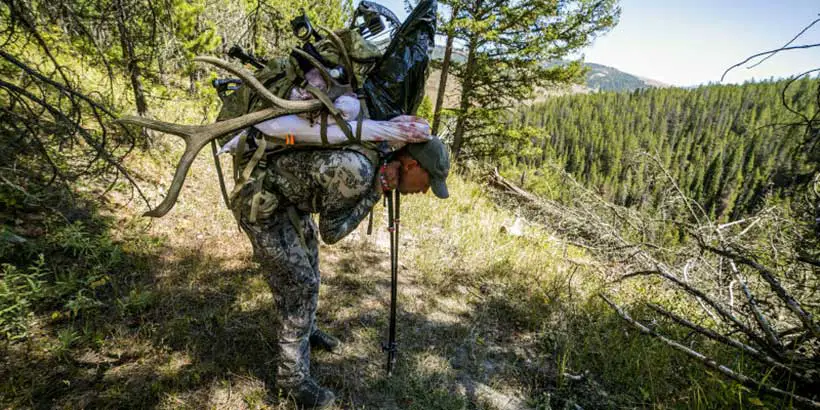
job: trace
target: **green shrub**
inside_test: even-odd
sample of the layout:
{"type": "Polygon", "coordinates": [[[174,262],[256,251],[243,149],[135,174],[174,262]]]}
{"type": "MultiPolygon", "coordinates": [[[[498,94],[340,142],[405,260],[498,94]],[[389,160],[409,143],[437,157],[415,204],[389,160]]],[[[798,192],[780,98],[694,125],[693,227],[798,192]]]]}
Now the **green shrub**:
{"type": "Polygon", "coordinates": [[[12,340],[23,338],[27,335],[28,324],[31,320],[33,315],[33,307],[47,296],[48,286],[44,279],[46,275],[45,262],[41,254],[38,259],[30,266],[25,269],[20,269],[10,264],[2,264],[3,277],[0,283],[0,337],[12,340]]]}
{"type": "Polygon", "coordinates": [[[123,260],[121,248],[112,242],[104,226],[93,229],[88,224],[78,221],[71,223],[50,221],[47,233],[40,238],[20,244],[15,248],[4,249],[1,259],[14,261],[2,265],[2,279],[0,283],[0,338],[12,341],[26,338],[32,321],[37,314],[48,315],[54,320],[63,318],[74,319],[85,313],[90,313],[103,306],[102,297],[111,280],[110,275],[122,265],[123,260]]]}

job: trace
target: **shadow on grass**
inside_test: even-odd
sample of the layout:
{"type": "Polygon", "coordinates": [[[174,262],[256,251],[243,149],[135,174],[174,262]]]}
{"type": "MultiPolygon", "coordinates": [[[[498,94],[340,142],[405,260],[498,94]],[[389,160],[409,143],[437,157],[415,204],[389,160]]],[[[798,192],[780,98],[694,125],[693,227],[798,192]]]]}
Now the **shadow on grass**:
{"type": "Polygon", "coordinates": [[[251,374],[267,382],[273,363],[274,352],[268,341],[277,339],[270,322],[275,316],[267,303],[260,303],[261,308],[244,309],[239,297],[254,282],[245,270],[217,270],[220,262],[192,251],[189,256],[167,263],[157,253],[127,254],[124,266],[131,269],[112,274],[112,286],[96,296],[101,305],[96,309],[83,312],[70,323],[57,321],[42,327],[40,334],[23,342],[6,346],[7,357],[2,366],[4,372],[3,396],[16,406],[39,408],[143,408],[154,407],[169,396],[205,387],[228,374],[251,374]],[[186,268],[210,273],[194,278],[186,277],[186,268]],[[156,272],[172,272],[165,278],[157,277],[156,272]]]}
{"type": "MultiPolygon", "coordinates": [[[[222,269],[223,261],[207,255],[198,248],[168,252],[149,245],[126,253],[108,284],[97,288],[94,296],[100,306],[82,311],[75,318],[48,320],[48,311],[39,312],[44,320],[37,334],[23,341],[3,346],[4,354],[0,366],[3,376],[1,405],[16,408],[97,408],[214,407],[214,391],[237,377],[254,379],[258,388],[243,392],[245,396],[215,407],[233,408],[238,405],[250,407],[272,406],[275,364],[276,315],[265,280],[254,268],[222,269]]],[[[386,382],[379,368],[378,330],[385,328],[386,306],[380,306],[377,312],[350,303],[358,314],[347,321],[328,323],[329,318],[321,310],[319,320],[331,329],[348,328],[352,332],[373,332],[373,345],[361,348],[375,350],[374,357],[317,355],[315,371],[326,385],[340,391],[344,407],[381,408],[393,395],[408,390],[386,382]],[[357,371],[360,376],[349,389],[345,386],[357,371]],[[346,374],[343,379],[333,374],[346,374]]],[[[325,286],[339,297],[328,297],[324,304],[331,305],[343,297],[350,301],[383,296],[390,282],[379,278],[338,274],[327,278],[325,286]]],[[[429,384],[414,376],[417,391],[405,400],[409,403],[423,396],[429,384]]],[[[352,265],[377,260],[375,254],[358,261],[342,261],[336,268],[347,271],[352,265]]]]}
{"type": "MultiPolygon", "coordinates": [[[[390,282],[384,252],[342,247],[323,261],[323,268],[332,272],[324,278],[318,318],[321,325],[346,343],[340,354],[315,353],[312,365],[314,377],[337,393],[340,408],[395,409],[443,409],[504,408],[503,401],[536,408],[595,408],[640,407],[659,401],[674,406],[689,406],[692,392],[701,389],[705,396],[709,379],[689,362],[650,339],[632,334],[610,310],[594,299],[584,299],[560,278],[534,286],[530,283],[496,280],[501,276],[526,278],[525,272],[504,272],[496,266],[467,275],[473,278],[468,290],[422,288],[417,296],[428,309],[415,310],[400,304],[398,318],[399,359],[393,378],[386,378],[381,344],[386,338],[390,282]],[[429,313],[447,307],[439,298],[460,299],[467,308],[441,320],[429,313]],[[580,381],[566,375],[583,375],[580,381]]],[[[118,273],[95,295],[102,304],[71,321],[46,321],[39,334],[23,342],[5,346],[2,364],[2,406],[33,408],[276,407],[291,408],[290,404],[275,404],[276,315],[265,280],[253,265],[224,269],[225,262],[196,248],[163,251],[160,246],[145,246],[125,253],[118,273]]],[[[410,274],[404,280],[409,287],[416,286],[410,274]]],[[[713,397],[706,407],[716,406],[713,397]]]]}

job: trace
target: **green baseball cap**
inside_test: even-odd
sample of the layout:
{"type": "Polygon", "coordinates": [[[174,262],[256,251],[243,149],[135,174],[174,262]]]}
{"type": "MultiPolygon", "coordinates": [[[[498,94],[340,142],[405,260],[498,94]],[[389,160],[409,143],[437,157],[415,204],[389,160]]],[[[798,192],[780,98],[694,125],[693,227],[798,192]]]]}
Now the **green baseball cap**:
{"type": "Polygon", "coordinates": [[[428,173],[430,177],[430,186],[434,194],[439,198],[445,199],[449,197],[448,189],[445,182],[448,175],[450,167],[449,154],[448,150],[444,143],[437,137],[433,136],[432,140],[422,143],[407,144],[407,147],[410,154],[428,173]]]}

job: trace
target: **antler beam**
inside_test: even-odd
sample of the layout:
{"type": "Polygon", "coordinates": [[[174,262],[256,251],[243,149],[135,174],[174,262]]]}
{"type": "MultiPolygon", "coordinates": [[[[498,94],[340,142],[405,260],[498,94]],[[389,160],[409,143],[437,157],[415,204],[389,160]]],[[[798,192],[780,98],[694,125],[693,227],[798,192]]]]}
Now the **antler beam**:
{"type": "Polygon", "coordinates": [[[173,207],[176,202],[190,166],[203,147],[213,140],[221,136],[253,125],[272,118],[280,116],[316,110],[322,108],[322,104],[319,100],[299,101],[290,101],[278,97],[269,91],[249,72],[242,68],[235,67],[224,61],[213,57],[199,56],[194,61],[205,62],[226,70],[239,77],[249,86],[253,88],[261,97],[272,103],[273,107],[251,113],[229,120],[207,125],[185,125],[166,122],[135,116],[123,116],[117,121],[124,124],[134,125],[178,136],[185,140],[186,146],[182,156],[179,161],[167,195],[157,207],[145,213],[144,216],[157,217],[163,216],[173,207]]]}

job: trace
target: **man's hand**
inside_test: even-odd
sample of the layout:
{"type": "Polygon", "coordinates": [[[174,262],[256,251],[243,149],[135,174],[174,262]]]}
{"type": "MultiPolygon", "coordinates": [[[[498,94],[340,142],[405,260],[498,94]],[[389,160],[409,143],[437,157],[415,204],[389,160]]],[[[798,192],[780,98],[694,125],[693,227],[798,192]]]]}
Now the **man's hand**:
{"type": "Polygon", "coordinates": [[[402,164],[398,161],[393,161],[386,164],[379,169],[379,175],[378,177],[383,191],[389,191],[397,188],[399,180],[399,169],[402,164]]]}

